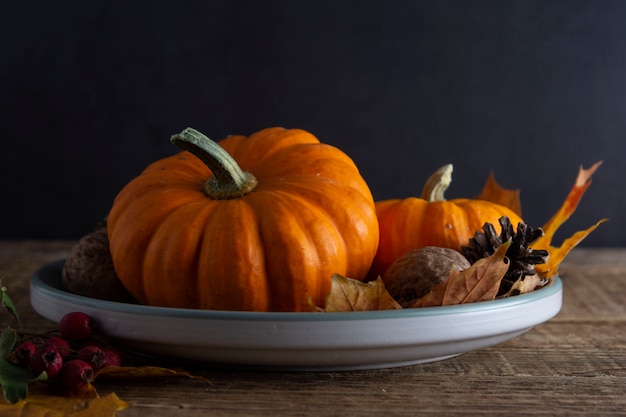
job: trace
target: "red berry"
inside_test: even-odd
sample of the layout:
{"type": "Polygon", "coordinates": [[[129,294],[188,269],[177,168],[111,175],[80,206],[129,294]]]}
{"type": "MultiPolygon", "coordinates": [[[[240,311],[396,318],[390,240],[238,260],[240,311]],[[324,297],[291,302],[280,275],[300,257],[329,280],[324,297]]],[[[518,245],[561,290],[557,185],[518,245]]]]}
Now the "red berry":
{"type": "Polygon", "coordinates": [[[48,339],[44,342],[44,346],[56,349],[65,359],[70,356],[72,352],[71,344],[65,339],[57,336],[53,336],[48,339]]]}
{"type": "Polygon", "coordinates": [[[38,349],[36,344],[31,341],[24,341],[14,349],[15,357],[19,363],[28,366],[32,357],[38,349]]]}
{"type": "Polygon", "coordinates": [[[77,358],[90,364],[96,371],[106,367],[113,367],[120,366],[120,356],[113,350],[108,348],[91,345],[87,345],[79,350],[77,358]]]}
{"type": "Polygon", "coordinates": [[[109,348],[105,348],[104,350],[105,356],[105,361],[102,367],[119,367],[121,364],[121,359],[119,354],[114,350],[109,348]]]}
{"type": "Polygon", "coordinates": [[[64,338],[75,341],[83,341],[89,339],[94,335],[95,327],[95,323],[91,316],[82,312],[74,312],[64,315],[59,324],[59,330],[64,338]]]}
{"type": "Polygon", "coordinates": [[[42,346],[35,352],[31,358],[29,368],[33,375],[39,375],[45,371],[49,379],[54,378],[59,372],[63,365],[63,359],[61,354],[54,347],[42,346]]]}
{"type": "Polygon", "coordinates": [[[94,378],[94,372],[92,366],[84,361],[77,359],[72,359],[64,364],[60,373],[60,378],[63,388],[70,391],[78,391],[86,385],[92,382],[94,378]]]}
{"type": "Polygon", "coordinates": [[[77,358],[78,359],[90,364],[96,370],[101,368],[105,360],[105,354],[102,348],[98,346],[92,345],[87,345],[82,348],[78,351],[77,358]]]}

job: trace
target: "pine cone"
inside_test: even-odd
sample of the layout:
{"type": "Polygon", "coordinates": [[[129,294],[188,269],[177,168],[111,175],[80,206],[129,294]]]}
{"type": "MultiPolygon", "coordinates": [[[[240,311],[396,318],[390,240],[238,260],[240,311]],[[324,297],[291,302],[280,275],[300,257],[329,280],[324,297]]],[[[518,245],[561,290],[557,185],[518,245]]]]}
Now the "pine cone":
{"type": "Polygon", "coordinates": [[[541,228],[534,229],[523,223],[518,224],[516,233],[508,217],[504,216],[498,220],[502,230],[499,236],[491,223],[484,223],[482,232],[478,231],[470,240],[469,245],[462,247],[462,253],[468,260],[472,264],[481,259],[492,255],[499,246],[504,242],[511,240],[511,244],[506,254],[510,262],[509,268],[502,280],[498,295],[505,294],[515,282],[528,276],[535,275],[535,265],[547,262],[549,254],[547,250],[536,250],[528,247],[545,233],[541,228]]]}

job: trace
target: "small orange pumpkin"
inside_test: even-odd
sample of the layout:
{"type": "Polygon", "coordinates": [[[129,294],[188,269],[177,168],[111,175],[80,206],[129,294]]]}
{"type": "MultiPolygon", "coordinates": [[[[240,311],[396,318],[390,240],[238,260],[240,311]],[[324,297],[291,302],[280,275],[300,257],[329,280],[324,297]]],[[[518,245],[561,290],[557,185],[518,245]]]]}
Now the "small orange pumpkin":
{"type": "Polygon", "coordinates": [[[111,252],[116,273],[132,295],[143,304],[174,307],[225,310],[270,311],[310,311],[308,296],[318,305],[330,290],[330,278],[334,273],[364,279],[375,254],[378,242],[378,226],[373,198],[369,188],[352,160],[337,148],[321,143],[310,133],[297,129],[269,128],[248,136],[230,136],[217,144],[192,128],[172,137],[172,142],[187,150],[153,163],[123,188],[114,200],[107,223],[111,252]]]}
{"type": "Polygon", "coordinates": [[[428,246],[444,247],[461,251],[461,246],[466,246],[477,231],[487,222],[499,227],[498,219],[503,216],[508,216],[512,224],[516,226],[522,220],[518,214],[504,206],[484,200],[462,198],[445,201],[444,194],[451,182],[453,166],[448,164],[436,171],[428,180],[424,188],[421,198],[411,197],[404,199],[393,199],[376,202],[376,210],[379,221],[380,235],[379,247],[370,271],[368,278],[373,279],[383,275],[387,268],[397,259],[411,250],[428,246]]]}

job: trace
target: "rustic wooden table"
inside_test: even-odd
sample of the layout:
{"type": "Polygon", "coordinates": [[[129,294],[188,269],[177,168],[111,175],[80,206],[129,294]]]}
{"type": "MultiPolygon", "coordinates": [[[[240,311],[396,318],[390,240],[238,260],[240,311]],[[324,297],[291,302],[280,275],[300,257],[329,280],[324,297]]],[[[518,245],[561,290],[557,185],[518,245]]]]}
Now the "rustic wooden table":
{"type": "MultiPolygon", "coordinates": [[[[564,284],[564,304],[560,313],[553,319],[508,342],[441,362],[391,369],[353,372],[283,373],[232,371],[207,368],[187,368],[191,373],[211,379],[211,385],[192,380],[159,378],[129,382],[116,381],[97,383],[97,389],[102,394],[113,392],[132,405],[119,416],[307,416],[460,415],[535,416],[539,415],[588,416],[626,416],[626,248],[598,249],[578,248],[571,254],[560,269],[564,284]]],[[[64,241],[0,241],[0,274],[11,289],[11,295],[21,316],[25,330],[39,331],[54,328],[54,324],[41,318],[30,307],[28,285],[31,274],[44,264],[65,257],[74,242],[64,241]]]]}

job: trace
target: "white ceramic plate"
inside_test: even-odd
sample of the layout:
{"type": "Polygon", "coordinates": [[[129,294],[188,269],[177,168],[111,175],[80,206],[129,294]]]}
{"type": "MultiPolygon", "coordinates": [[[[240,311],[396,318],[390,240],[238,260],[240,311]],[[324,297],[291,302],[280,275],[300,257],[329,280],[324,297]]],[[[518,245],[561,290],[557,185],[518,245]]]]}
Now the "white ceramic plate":
{"type": "Polygon", "coordinates": [[[44,266],[33,275],[31,282],[31,304],[36,311],[47,319],[59,322],[62,316],[73,311],[83,311],[93,316],[98,323],[100,331],[130,349],[146,354],[200,361],[223,366],[284,370],[313,371],[355,370],[393,367],[437,361],[497,344],[515,337],[556,315],[562,306],[562,282],[557,276],[546,286],[533,292],[504,299],[453,306],[383,311],[332,313],[266,313],[195,310],[155,307],[103,301],[71,294],[61,289],[61,272],[64,260],[44,266]]]}

